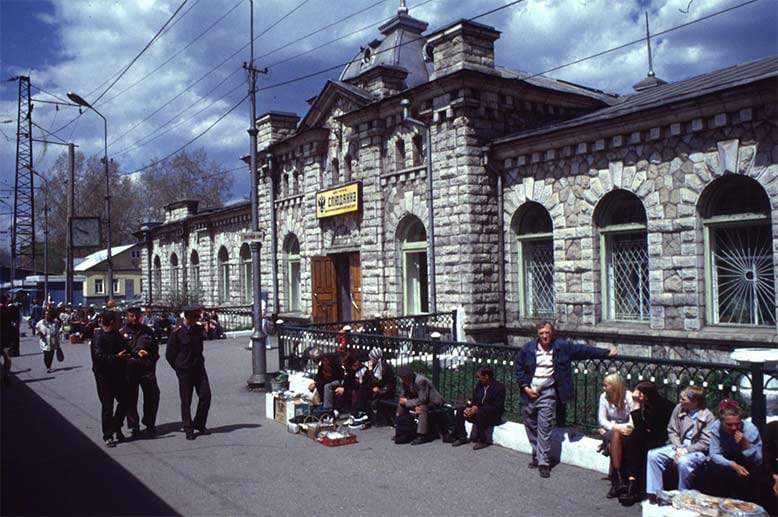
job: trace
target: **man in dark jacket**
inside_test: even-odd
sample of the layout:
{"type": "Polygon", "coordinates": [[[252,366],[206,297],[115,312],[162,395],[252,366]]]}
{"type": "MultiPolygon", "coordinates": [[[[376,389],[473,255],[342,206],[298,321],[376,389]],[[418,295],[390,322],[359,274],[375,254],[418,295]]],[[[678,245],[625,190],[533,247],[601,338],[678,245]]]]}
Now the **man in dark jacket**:
{"type": "Polygon", "coordinates": [[[486,434],[487,428],[500,424],[504,411],[504,404],[506,393],[504,385],[494,379],[494,374],[492,369],[488,367],[480,367],[476,373],[477,381],[474,388],[472,398],[466,406],[460,406],[455,409],[454,431],[443,440],[455,446],[460,446],[469,442],[465,429],[465,421],[473,423],[476,437],[473,449],[479,450],[489,446],[486,434]]]}
{"type": "Polygon", "coordinates": [[[437,430],[433,433],[430,428],[429,415],[431,410],[442,405],[444,399],[434,386],[431,381],[421,374],[415,373],[409,365],[403,365],[398,368],[397,373],[401,380],[401,395],[398,402],[397,417],[408,411],[415,413],[418,420],[417,425],[417,438],[412,441],[410,445],[417,445],[433,441],[437,436],[437,430]]]}
{"type": "Polygon", "coordinates": [[[615,356],[617,352],[578,344],[553,337],[553,323],[546,321],[536,324],[538,338],[524,345],[519,352],[516,363],[516,378],[521,390],[522,416],[528,438],[533,450],[533,458],[529,465],[530,468],[538,468],[540,476],[546,478],[550,476],[549,457],[552,421],[556,402],[566,403],[572,400],[574,394],[571,362],[575,360],[615,356]]]}
{"type": "Polygon", "coordinates": [[[184,312],[184,320],[183,324],[174,328],[168,339],[166,354],[166,359],[175,371],[178,379],[181,404],[182,423],[187,440],[195,440],[195,429],[202,435],[210,434],[206,427],[206,422],[211,400],[211,392],[203,355],[204,329],[197,323],[201,311],[200,307],[185,307],[184,312]],[[191,415],[192,390],[196,391],[199,400],[194,420],[191,415]]]}
{"type": "Polygon", "coordinates": [[[310,350],[309,355],[310,359],[318,365],[317,372],[312,383],[309,386],[309,391],[317,391],[321,402],[324,408],[331,409],[335,409],[335,390],[342,385],[345,377],[345,372],[339,354],[324,354],[318,347],[310,350]]]}
{"type": "Polygon", "coordinates": [[[127,310],[125,327],[121,331],[128,343],[131,356],[128,360],[127,367],[128,411],[127,420],[133,436],[138,436],[140,432],[140,422],[137,407],[139,388],[143,391],[143,422],[146,427],[145,431],[148,436],[153,436],[156,432],[155,422],[160,400],[160,392],[156,377],[156,364],[159,357],[158,345],[152,329],[141,323],[141,308],[133,307],[127,310]]]}
{"type": "Polygon", "coordinates": [[[101,404],[101,419],[103,438],[107,447],[115,447],[117,442],[124,438],[121,432],[122,423],[126,414],[126,361],[130,354],[127,348],[127,342],[119,332],[120,314],[114,311],[107,310],[102,313],[102,326],[95,334],[91,346],[92,361],[98,394],[101,404]],[[115,414],[113,404],[114,400],[118,402],[115,414]]]}

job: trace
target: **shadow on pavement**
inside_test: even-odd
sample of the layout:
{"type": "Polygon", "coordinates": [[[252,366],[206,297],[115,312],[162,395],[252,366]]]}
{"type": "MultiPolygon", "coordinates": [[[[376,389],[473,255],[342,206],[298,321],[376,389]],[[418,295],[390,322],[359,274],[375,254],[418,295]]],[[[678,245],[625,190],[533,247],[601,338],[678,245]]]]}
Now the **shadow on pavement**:
{"type": "Polygon", "coordinates": [[[2,461],[0,468],[0,515],[177,515],[173,509],[111,457],[104,449],[93,442],[17,378],[12,378],[12,387],[2,390],[0,414],[0,454],[2,461]]]}

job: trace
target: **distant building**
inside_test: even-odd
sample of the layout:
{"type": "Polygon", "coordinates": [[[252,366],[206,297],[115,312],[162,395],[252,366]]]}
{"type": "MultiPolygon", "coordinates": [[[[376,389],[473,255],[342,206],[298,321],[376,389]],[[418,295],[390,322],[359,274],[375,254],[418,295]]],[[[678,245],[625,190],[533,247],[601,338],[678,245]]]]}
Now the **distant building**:
{"type": "MultiPolygon", "coordinates": [[[[706,347],[718,350],[778,343],[776,274],[778,262],[778,58],[771,57],[670,84],[651,76],[637,83],[634,95],[618,96],[558,80],[496,66],[493,44],[501,34],[492,27],[462,20],[425,35],[427,25],[402,9],[380,28],[381,37],[362,47],[337,80],[327,80],[302,120],[294,113],[270,112],[258,118],[260,226],[266,230],[261,252],[262,287],[270,293],[269,311],[318,321],[358,319],[381,313],[404,315],[457,310],[468,339],[519,341],[534,333],[535,320],[554,319],[560,331],[592,343],[615,342],[621,345],[664,345],[670,351],[706,347]],[[417,123],[404,121],[404,108],[417,123]]],[[[154,276],[185,266],[178,249],[201,254],[194,277],[211,282],[205,291],[223,303],[238,303],[234,290],[243,284],[234,268],[248,268],[237,233],[250,218],[244,208],[245,223],[234,222],[223,234],[217,228],[222,212],[165,223],[165,230],[153,229],[154,276]]]]}
{"type": "Polygon", "coordinates": [[[142,254],[144,300],[156,304],[177,306],[193,303],[201,303],[209,307],[229,305],[247,305],[252,303],[250,254],[247,244],[243,243],[243,236],[250,228],[250,203],[240,202],[225,207],[198,211],[199,205],[197,201],[187,200],[168,204],[165,219],[163,223],[148,223],[135,234],[146,250],[142,254]]]}
{"type": "MultiPolygon", "coordinates": [[[[113,296],[115,300],[132,300],[138,298],[142,295],[141,271],[141,263],[142,247],[138,244],[129,244],[111,248],[113,268],[113,296]]],[[[102,306],[108,299],[107,253],[105,249],[86,256],[74,266],[75,274],[84,276],[83,293],[84,303],[102,306]]]]}

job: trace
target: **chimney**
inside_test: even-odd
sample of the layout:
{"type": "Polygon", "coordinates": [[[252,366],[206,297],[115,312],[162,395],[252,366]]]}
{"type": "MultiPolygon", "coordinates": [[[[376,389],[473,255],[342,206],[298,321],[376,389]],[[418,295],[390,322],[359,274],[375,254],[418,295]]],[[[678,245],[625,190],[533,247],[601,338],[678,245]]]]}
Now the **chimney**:
{"type": "Polygon", "coordinates": [[[299,120],[299,116],[293,113],[283,112],[269,112],[257,118],[257,126],[258,130],[257,141],[258,150],[262,150],[277,142],[286,138],[294,132],[297,126],[299,120]]]}
{"type": "Polygon", "coordinates": [[[495,68],[494,57],[494,42],[500,37],[500,32],[489,26],[465,20],[461,20],[432,34],[428,37],[427,50],[427,57],[431,57],[434,69],[431,80],[464,69],[493,73],[495,68]]]}

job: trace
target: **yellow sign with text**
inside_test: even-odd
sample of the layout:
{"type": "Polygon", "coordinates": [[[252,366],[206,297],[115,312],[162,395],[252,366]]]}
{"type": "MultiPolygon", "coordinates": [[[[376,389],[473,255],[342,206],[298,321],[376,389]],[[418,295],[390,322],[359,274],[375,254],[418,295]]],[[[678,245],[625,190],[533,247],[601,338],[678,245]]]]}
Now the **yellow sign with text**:
{"type": "Polygon", "coordinates": [[[360,198],[360,182],[356,182],[328,190],[321,191],[316,194],[316,215],[319,219],[346,213],[355,212],[359,210],[360,198]]]}

